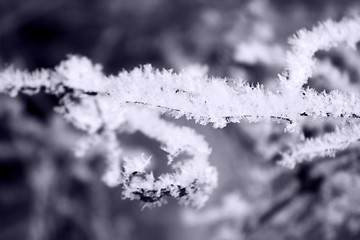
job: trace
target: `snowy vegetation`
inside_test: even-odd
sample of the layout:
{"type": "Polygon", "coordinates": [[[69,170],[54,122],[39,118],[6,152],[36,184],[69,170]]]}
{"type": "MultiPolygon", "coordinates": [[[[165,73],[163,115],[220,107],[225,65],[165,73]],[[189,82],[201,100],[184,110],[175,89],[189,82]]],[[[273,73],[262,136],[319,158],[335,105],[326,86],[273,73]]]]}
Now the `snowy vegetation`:
{"type": "Polygon", "coordinates": [[[281,153],[283,157],[280,163],[293,168],[298,163],[320,156],[333,156],[336,151],[344,149],[360,139],[360,127],[357,122],[360,117],[360,96],[353,92],[336,90],[318,93],[313,89],[304,87],[317,65],[313,55],[320,50],[328,50],[342,44],[355,50],[360,37],[360,17],[346,18],[339,22],[327,21],[318,25],[311,30],[300,30],[294,37],[290,38],[291,50],[286,53],[286,70],[279,75],[279,84],[277,90],[270,90],[259,84],[255,85],[206,76],[206,68],[197,66],[176,73],[171,70],[160,70],[148,65],[142,66],[129,71],[123,71],[115,75],[104,76],[101,66],[93,63],[85,57],[70,56],[53,70],[39,70],[31,73],[9,67],[0,71],[0,91],[15,96],[19,93],[32,94],[42,91],[61,97],[61,104],[56,110],[67,120],[88,134],[76,146],[74,150],[78,157],[83,157],[92,149],[98,149],[106,156],[107,168],[102,179],[110,186],[122,185],[124,198],[139,199],[147,206],[156,206],[166,202],[166,196],[177,198],[181,204],[202,207],[217,184],[217,174],[215,168],[209,165],[208,160],[211,150],[204,138],[188,127],[179,127],[162,119],[159,114],[167,113],[176,118],[184,116],[201,124],[212,124],[214,128],[224,127],[229,123],[236,123],[241,121],[258,122],[268,121],[285,122],[287,131],[298,131],[298,127],[304,119],[335,119],[338,124],[336,130],[320,137],[306,140],[281,153]],[[152,158],[144,154],[134,157],[127,157],[123,151],[117,133],[140,131],[146,135],[162,143],[162,149],[168,153],[168,164],[172,166],[173,172],[160,175],[157,179],[146,169],[152,158]],[[182,154],[186,154],[185,159],[176,159],[182,154]]]}

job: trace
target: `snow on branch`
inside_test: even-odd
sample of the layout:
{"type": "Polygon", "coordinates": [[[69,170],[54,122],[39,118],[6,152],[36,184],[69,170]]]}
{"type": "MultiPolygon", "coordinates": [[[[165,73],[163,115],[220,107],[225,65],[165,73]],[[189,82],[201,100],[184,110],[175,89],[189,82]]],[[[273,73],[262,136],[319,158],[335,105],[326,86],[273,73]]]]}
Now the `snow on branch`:
{"type": "MultiPolygon", "coordinates": [[[[254,122],[275,120],[285,122],[290,130],[304,119],[324,119],[328,118],[339,119],[355,122],[360,116],[360,97],[355,93],[337,91],[318,93],[314,90],[301,88],[312,74],[313,67],[315,63],[313,56],[317,50],[327,50],[344,42],[353,48],[360,39],[360,18],[350,18],[337,23],[330,21],[323,23],[309,31],[301,30],[290,42],[293,46],[287,57],[287,74],[280,75],[281,89],[275,92],[266,89],[260,85],[255,86],[242,83],[230,85],[228,79],[207,76],[205,71],[198,68],[177,73],[170,70],[160,70],[147,65],[113,75],[105,76],[99,64],[94,64],[85,57],[71,56],[52,70],[41,70],[30,73],[9,67],[0,71],[0,91],[14,96],[18,93],[34,94],[41,90],[59,96],[61,100],[57,111],[78,128],[88,133],[88,137],[78,145],[77,155],[84,155],[92,146],[105,144],[105,149],[108,167],[103,180],[111,186],[123,184],[125,198],[139,199],[146,203],[154,205],[163,203],[166,196],[178,197],[181,203],[199,207],[204,204],[209,194],[216,184],[216,172],[207,161],[210,151],[204,139],[188,128],[181,128],[166,122],[159,117],[158,113],[169,113],[176,118],[184,116],[201,124],[211,123],[214,127],[221,127],[244,120],[254,122]],[[136,131],[140,131],[163,144],[163,149],[169,153],[169,163],[173,168],[173,173],[165,174],[157,178],[146,171],[146,166],[150,159],[142,155],[135,159],[125,157],[116,134],[126,130],[126,128],[136,131]],[[183,151],[190,155],[189,159],[181,161],[172,161],[183,151]]],[[[346,129],[304,143],[285,154],[284,165],[293,166],[304,159],[328,155],[334,151],[345,148],[348,144],[357,140],[360,132],[356,124],[352,124],[346,129]]]]}
{"type": "Polygon", "coordinates": [[[347,18],[339,22],[335,22],[330,20],[321,23],[310,31],[303,29],[298,31],[298,32],[294,37],[290,38],[289,42],[292,46],[292,50],[287,53],[287,73],[281,76],[283,86],[287,91],[292,90],[286,88],[291,88],[300,90],[303,85],[307,83],[307,80],[311,77],[315,63],[314,54],[320,50],[328,50],[337,46],[342,43],[356,50],[356,45],[360,39],[360,17],[347,18]]]}
{"type": "Polygon", "coordinates": [[[146,174],[144,170],[133,168],[134,160],[125,159],[123,176],[124,188],[123,194],[126,198],[139,199],[150,205],[155,202],[158,204],[164,202],[164,196],[172,196],[179,199],[180,203],[184,205],[191,205],[197,208],[202,207],[207,200],[209,195],[217,183],[217,174],[215,169],[209,165],[208,160],[211,150],[203,137],[197,134],[194,130],[187,127],[178,127],[171,123],[162,120],[157,113],[146,109],[128,108],[125,114],[129,127],[124,130],[129,131],[140,131],[146,135],[162,143],[162,149],[169,154],[168,160],[168,164],[172,166],[174,172],[160,175],[156,180],[151,172],[146,174]],[[175,159],[182,153],[186,153],[188,157],[184,160],[178,161],[175,159]]]}
{"type": "Polygon", "coordinates": [[[123,198],[139,199],[149,206],[160,205],[166,201],[166,197],[176,197],[182,205],[190,205],[198,208],[203,206],[217,183],[217,171],[209,165],[208,158],[211,151],[204,138],[188,127],[178,127],[161,119],[158,112],[147,110],[144,106],[115,101],[117,98],[112,97],[110,89],[119,86],[114,83],[119,80],[114,77],[106,77],[101,71],[101,66],[92,64],[87,58],[73,56],[55,68],[55,71],[43,70],[31,73],[10,68],[3,70],[0,74],[0,91],[15,95],[20,92],[31,94],[37,93],[41,89],[61,97],[61,104],[57,109],[68,121],[89,134],[77,144],[75,151],[77,156],[82,157],[91,151],[93,147],[100,147],[104,152],[107,164],[107,168],[103,176],[104,182],[111,186],[123,185],[123,198]],[[149,157],[141,155],[133,159],[125,156],[121,148],[121,144],[116,135],[125,131],[141,131],[146,135],[162,143],[162,149],[169,154],[168,164],[174,169],[171,173],[163,174],[156,178],[145,170],[150,161],[149,157]],[[182,153],[186,153],[187,158],[180,161],[175,159],[182,153]]]}
{"type": "Polygon", "coordinates": [[[296,145],[291,149],[287,152],[283,154],[283,160],[279,163],[285,166],[290,168],[294,168],[296,164],[300,163],[304,161],[308,161],[316,157],[330,157],[335,156],[335,152],[346,149],[350,144],[360,140],[360,126],[357,124],[352,124],[350,125],[346,125],[342,127],[337,128],[335,132],[327,133],[320,137],[310,139],[300,144],[296,145]]]}
{"type": "Polygon", "coordinates": [[[216,169],[209,165],[208,159],[211,150],[205,140],[192,129],[187,127],[179,127],[160,118],[159,113],[142,107],[123,106],[116,119],[104,118],[96,108],[91,106],[102,102],[91,95],[85,105],[76,106],[74,111],[73,106],[67,102],[63,107],[66,118],[84,129],[91,129],[97,127],[97,132],[90,131],[90,135],[79,142],[76,151],[76,156],[83,156],[95,146],[101,146],[105,154],[107,167],[103,177],[104,182],[113,187],[123,185],[123,198],[138,199],[145,203],[145,206],[158,206],[166,202],[166,197],[174,197],[183,205],[190,205],[196,208],[202,207],[217,184],[217,174],[216,169]],[[163,174],[156,178],[153,173],[147,171],[147,167],[150,163],[150,158],[142,154],[132,158],[127,157],[121,149],[121,144],[116,135],[122,132],[133,132],[139,131],[162,144],[161,148],[168,153],[168,165],[172,166],[173,172],[163,174]],[[75,120],[90,115],[94,125],[90,125],[88,120],[81,122],[75,120]],[[184,152],[187,158],[180,160],[176,160],[184,152]]]}
{"type": "MultiPolygon", "coordinates": [[[[253,86],[241,83],[234,87],[228,85],[226,79],[208,77],[202,72],[185,72],[175,73],[170,70],[159,70],[147,65],[128,71],[124,71],[114,76],[106,76],[98,73],[98,66],[90,64],[89,60],[83,57],[72,56],[67,60],[63,62],[53,71],[41,71],[41,77],[36,81],[32,81],[40,72],[30,73],[16,71],[16,76],[21,76],[10,81],[11,76],[8,69],[1,73],[0,78],[7,80],[2,86],[2,91],[28,91],[43,88],[56,94],[65,94],[63,105],[60,109],[72,104],[73,98],[77,96],[87,108],[99,108],[103,113],[103,117],[115,122],[124,105],[133,105],[144,106],[172,114],[175,117],[185,116],[202,124],[212,123],[214,127],[224,127],[227,123],[245,120],[252,122],[275,120],[294,123],[306,116],[317,118],[355,117],[360,116],[359,105],[360,97],[352,93],[334,91],[328,94],[318,93],[311,89],[305,89],[300,97],[289,99],[288,95],[281,92],[275,93],[265,89],[262,85],[253,86]],[[95,96],[99,106],[92,104],[91,96],[95,96]],[[22,85],[23,79],[29,79],[30,84],[22,85]]],[[[80,119],[72,119],[71,122],[78,122],[78,127],[94,132],[102,126],[95,124],[92,116],[87,113],[80,119]],[[89,123],[85,123],[88,119],[89,123]]],[[[71,118],[69,112],[63,112],[67,118],[71,118]]]]}

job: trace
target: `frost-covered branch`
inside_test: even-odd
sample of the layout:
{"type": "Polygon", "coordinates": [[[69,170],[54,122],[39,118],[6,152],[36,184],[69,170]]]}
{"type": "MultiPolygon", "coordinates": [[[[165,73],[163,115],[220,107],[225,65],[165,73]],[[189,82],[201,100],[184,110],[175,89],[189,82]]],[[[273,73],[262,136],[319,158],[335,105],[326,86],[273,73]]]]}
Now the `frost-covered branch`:
{"type": "Polygon", "coordinates": [[[334,156],[337,151],[343,150],[347,148],[350,144],[360,140],[360,126],[357,124],[351,124],[336,129],[335,132],[324,134],[323,136],[307,140],[304,142],[293,147],[289,152],[285,153],[281,162],[282,165],[292,168],[294,168],[296,164],[313,159],[315,157],[319,157],[334,156]]]}
{"type": "MultiPolygon", "coordinates": [[[[223,127],[230,123],[235,123],[245,120],[252,122],[277,120],[287,122],[289,130],[305,119],[341,118],[350,121],[358,119],[360,115],[360,96],[355,93],[336,91],[318,93],[314,89],[302,88],[312,74],[315,63],[314,54],[319,50],[327,50],[343,42],[353,48],[360,39],[360,18],[350,18],[337,23],[330,21],[321,24],[310,31],[302,30],[291,40],[292,48],[287,57],[287,72],[279,76],[281,88],[277,91],[270,91],[259,85],[251,85],[240,82],[231,85],[228,79],[207,76],[205,70],[200,69],[176,73],[171,70],[158,70],[147,64],[129,71],[123,71],[115,75],[104,75],[101,65],[95,64],[85,57],[71,56],[52,70],[42,70],[31,72],[17,70],[11,67],[0,71],[0,91],[14,96],[18,93],[34,94],[41,90],[57,95],[62,99],[57,111],[78,128],[88,133],[89,137],[79,144],[77,151],[78,155],[84,154],[92,144],[104,145],[108,167],[103,179],[110,185],[122,184],[124,188],[124,197],[155,204],[162,203],[167,195],[179,198],[181,203],[201,207],[216,184],[216,171],[206,162],[210,151],[206,143],[192,129],[180,128],[161,119],[157,113],[148,112],[145,108],[162,113],[169,113],[176,118],[184,116],[202,124],[210,123],[215,127],[223,127]],[[149,158],[142,156],[132,160],[124,156],[116,134],[125,131],[126,126],[134,131],[140,131],[163,144],[163,149],[169,153],[169,164],[173,164],[174,172],[155,178],[152,174],[145,171],[149,158]],[[188,153],[191,158],[178,162],[172,160],[182,152],[188,153]]],[[[305,158],[326,155],[334,150],[342,149],[358,139],[359,131],[357,125],[350,125],[348,129],[305,142],[286,154],[285,165],[293,165],[305,158]]]]}
{"type": "MultiPolygon", "coordinates": [[[[106,154],[107,168],[102,179],[110,186],[123,185],[123,198],[138,199],[144,202],[146,206],[153,206],[160,205],[166,201],[166,197],[170,196],[178,199],[182,205],[191,205],[197,208],[202,207],[207,200],[212,190],[217,184],[217,173],[215,169],[209,165],[208,160],[211,150],[203,137],[199,135],[192,129],[185,127],[178,127],[161,119],[158,113],[143,108],[133,107],[125,107],[116,122],[117,126],[113,125],[107,125],[114,130],[106,129],[89,136],[85,138],[80,142],[76,152],[78,156],[82,156],[88,152],[94,145],[102,146],[106,154]],[[143,154],[132,158],[128,157],[122,152],[120,143],[116,136],[120,132],[134,132],[140,131],[149,137],[160,142],[164,151],[168,153],[168,165],[171,165],[173,172],[160,175],[159,177],[154,177],[153,173],[147,171],[147,167],[150,163],[150,157],[147,157],[143,154]],[[181,161],[176,158],[185,153],[187,157],[181,161]]],[[[73,118],[75,114],[83,114],[76,112],[71,115],[73,118]]]]}
{"type": "Polygon", "coordinates": [[[302,86],[306,83],[311,76],[316,62],[314,58],[315,53],[320,50],[327,50],[336,47],[340,44],[345,44],[355,50],[356,50],[356,45],[360,39],[360,17],[357,17],[345,19],[339,22],[335,22],[330,20],[321,23],[310,31],[303,29],[299,31],[294,37],[290,38],[289,42],[293,48],[288,52],[286,62],[288,72],[280,78],[285,89],[286,90],[300,90],[302,86]]]}
{"type": "MultiPolygon", "coordinates": [[[[103,105],[110,105],[114,108],[121,110],[122,105],[134,104],[143,105],[165,112],[169,112],[175,117],[185,116],[202,124],[212,123],[216,127],[224,127],[227,123],[245,120],[252,122],[265,121],[273,119],[285,120],[290,123],[295,122],[305,116],[317,118],[327,117],[349,117],[360,116],[360,112],[358,108],[360,101],[360,97],[353,93],[345,93],[338,91],[334,91],[328,94],[318,93],[311,89],[303,90],[302,95],[296,98],[289,99],[287,94],[281,92],[275,93],[265,89],[262,85],[252,86],[245,84],[239,84],[234,87],[228,85],[225,79],[208,77],[204,73],[184,72],[176,73],[166,70],[157,70],[148,65],[133,70],[129,72],[124,71],[115,76],[106,76],[101,73],[98,65],[93,65],[88,59],[72,56],[57,67],[55,71],[41,71],[33,73],[29,73],[12,70],[6,70],[1,73],[2,85],[2,91],[10,91],[14,94],[18,91],[35,91],[42,88],[60,95],[70,89],[74,91],[73,95],[87,101],[84,96],[91,95],[97,95],[103,105]],[[18,78],[12,79],[13,73],[18,78]],[[27,83],[23,84],[25,78],[27,83]]],[[[105,110],[104,115],[109,118],[116,117],[117,111],[109,111],[109,107],[104,106],[105,110]]]]}

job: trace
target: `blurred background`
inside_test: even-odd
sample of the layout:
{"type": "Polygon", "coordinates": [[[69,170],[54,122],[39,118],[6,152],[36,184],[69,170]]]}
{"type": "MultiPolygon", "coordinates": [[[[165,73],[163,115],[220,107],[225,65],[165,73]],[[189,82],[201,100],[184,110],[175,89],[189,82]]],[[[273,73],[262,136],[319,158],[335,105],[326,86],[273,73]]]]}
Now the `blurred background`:
{"type": "MultiPolygon", "coordinates": [[[[121,187],[109,188],[100,181],[104,166],[102,157],[94,155],[85,159],[77,159],[73,156],[72,145],[83,134],[64,121],[53,110],[59,100],[53,96],[42,93],[32,96],[21,95],[16,99],[0,94],[0,240],[30,239],[34,240],[57,239],[82,240],[145,239],[149,240],[184,239],[194,240],[289,239],[360,239],[360,146],[353,146],[330,159],[317,159],[310,163],[305,163],[292,170],[285,169],[276,164],[279,159],[279,153],[301,138],[285,132],[282,123],[264,124],[231,124],[223,129],[214,129],[210,126],[200,126],[184,119],[168,121],[192,127],[206,138],[213,150],[210,161],[219,170],[219,185],[204,208],[197,211],[180,207],[173,201],[159,208],[141,210],[140,202],[121,199],[121,187]]],[[[285,53],[289,48],[286,40],[301,28],[308,28],[328,18],[336,20],[359,13],[360,4],[357,0],[123,0],[0,0],[0,67],[12,65],[21,69],[53,68],[69,54],[83,55],[104,66],[104,71],[109,74],[148,63],[160,68],[172,68],[176,71],[199,64],[209,66],[209,75],[231,78],[236,81],[265,84],[269,88],[276,88],[276,77],[284,68],[285,53]]],[[[330,51],[319,51],[316,55],[318,66],[308,85],[319,91],[341,90],[360,92],[360,53],[341,46],[330,51]]],[[[165,156],[159,143],[139,133],[119,136],[125,145],[150,153],[155,160],[154,171],[166,171],[165,156]]],[[[335,130],[334,122],[303,122],[302,133],[303,140],[335,130]]]]}

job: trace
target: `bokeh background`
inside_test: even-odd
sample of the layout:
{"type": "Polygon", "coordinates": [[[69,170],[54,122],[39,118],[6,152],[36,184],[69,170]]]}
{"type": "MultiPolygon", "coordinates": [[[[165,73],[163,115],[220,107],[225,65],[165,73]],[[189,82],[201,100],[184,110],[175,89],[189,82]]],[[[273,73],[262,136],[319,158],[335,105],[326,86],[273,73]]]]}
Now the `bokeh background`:
{"type": "MultiPolygon", "coordinates": [[[[313,162],[303,164],[292,170],[285,169],[275,163],[279,160],[278,152],[299,140],[299,136],[284,133],[282,123],[264,124],[231,124],[223,129],[214,129],[210,126],[200,126],[184,119],[170,121],[193,128],[205,137],[213,149],[210,161],[219,170],[219,185],[206,206],[199,211],[181,208],[173,201],[159,208],[141,210],[140,202],[121,199],[121,187],[109,188],[100,181],[104,166],[103,157],[94,155],[85,159],[75,159],[72,150],[74,143],[83,133],[76,130],[52,110],[59,103],[56,97],[42,93],[32,96],[19,95],[16,99],[0,94],[0,240],[30,239],[35,240],[55,239],[82,240],[145,239],[149,240],[184,239],[203,240],[280,239],[360,239],[360,148],[355,145],[339,153],[333,159],[317,159],[313,162]]],[[[270,88],[276,87],[276,77],[284,68],[284,54],[289,47],[286,40],[299,29],[311,26],[329,18],[336,20],[359,13],[360,3],[356,0],[122,0],[0,0],[0,67],[12,65],[21,69],[53,68],[69,54],[83,55],[104,66],[107,75],[148,63],[160,68],[185,69],[199,64],[208,66],[209,75],[229,78],[238,81],[259,82],[270,88]]],[[[340,47],[329,51],[316,53],[320,66],[309,85],[319,91],[337,89],[359,92],[360,61],[359,52],[340,47]]],[[[157,174],[167,170],[164,154],[159,143],[139,133],[119,136],[125,146],[150,153],[155,161],[153,168],[157,174]]],[[[303,138],[311,138],[334,130],[334,122],[306,122],[302,128],[303,138]]]]}

